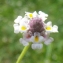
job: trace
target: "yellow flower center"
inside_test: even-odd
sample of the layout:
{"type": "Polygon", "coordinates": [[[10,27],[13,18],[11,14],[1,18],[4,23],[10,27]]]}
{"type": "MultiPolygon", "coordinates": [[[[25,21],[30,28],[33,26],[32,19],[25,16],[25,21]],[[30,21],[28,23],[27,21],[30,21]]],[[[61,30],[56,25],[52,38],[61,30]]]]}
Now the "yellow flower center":
{"type": "Polygon", "coordinates": [[[30,12],[29,17],[32,18],[33,16],[32,12],[31,14],[30,12]]]}
{"type": "Polygon", "coordinates": [[[22,30],[26,30],[27,29],[26,26],[22,26],[21,29],[22,30]]]}
{"type": "Polygon", "coordinates": [[[39,41],[39,37],[37,36],[35,36],[34,41],[37,42],[39,41]]]}
{"type": "Polygon", "coordinates": [[[51,26],[47,26],[46,29],[47,30],[51,30],[51,26]]]}

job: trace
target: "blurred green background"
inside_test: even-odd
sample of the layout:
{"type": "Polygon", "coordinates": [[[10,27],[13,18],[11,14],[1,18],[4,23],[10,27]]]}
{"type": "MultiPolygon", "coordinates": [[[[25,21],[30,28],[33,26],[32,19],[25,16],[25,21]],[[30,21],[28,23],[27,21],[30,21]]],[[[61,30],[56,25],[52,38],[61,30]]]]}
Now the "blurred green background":
{"type": "Polygon", "coordinates": [[[25,11],[33,12],[36,11],[38,12],[40,10],[48,14],[49,16],[47,20],[47,21],[51,20],[53,24],[54,24],[58,25],[59,29],[58,28],[59,32],[60,33],[55,33],[50,35],[54,38],[54,42],[53,42],[49,45],[48,46],[44,45],[42,50],[32,50],[30,47],[29,49],[25,55],[21,63],[63,63],[63,0],[0,0],[0,63],[16,63],[16,61],[17,59],[24,47],[21,43],[20,45],[19,39],[21,38],[21,34],[15,34],[14,31],[13,27],[14,21],[14,20],[18,15],[22,15],[22,17],[25,13],[25,11]]]}

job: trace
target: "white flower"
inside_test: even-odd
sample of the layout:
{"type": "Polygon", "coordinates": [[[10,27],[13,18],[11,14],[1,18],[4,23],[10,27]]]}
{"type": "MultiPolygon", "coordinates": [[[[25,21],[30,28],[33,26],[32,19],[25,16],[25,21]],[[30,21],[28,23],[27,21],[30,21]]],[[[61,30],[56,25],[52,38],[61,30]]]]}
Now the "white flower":
{"type": "Polygon", "coordinates": [[[48,32],[52,32],[52,27],[53,29],[52,25],[52,22],[50,20],[45,26],[45,30],[48,32]]]}
{"type": "Polygon", "coordinates": [[[31,38],[27,37],[30,32],[29,33],[25,32],[24,34],[23,32],[23,37],[19,39],[21,40],[19,40],[21,44],[22,43],[24,46],[28,46],[30,41],[30,39],[31,38]]]}
{"type": "Polygon", "coordinates": [[[28,12],[24,12],[27,14],[25,14],[28,18],[32,18],[37,16],[37,12],[35,11],[32,13],[28,12]]]}
{"type": "Polygon", "coordinates": [[[20,22],[22,18],[22,16],[18,16],[14,21],[16,23],[20,23],[20,22]]]}
{"type": "Polygon", "coordinates": [[[41,34],[37,32],[36,33],[35,31],[34,36],[33,35],[30,39],[31,42],[36,43],[41,43],[44,39],[44,37],[39,35],[41,34]]]}
{"type": "Polygon", "coordinates": [[[25,39],[21,38],[20,39],[19,41],[21,41],[19,42],[23,44],[23,46],[28,46],[29,44],[25,39]]]}
{"type": "Polygon", "coordinates": [[[51,37],[46,39],[45,38],[44,44],[48,45],[49,44],[53,41],[55,40],[51,37]]]}
{"type": "Polygon", "coordinates": [[[31,45],[32,49],[40,49],[44,46],[40,43],[44,41],[44,37],[40,36],[40,33],[36,32],[33,34],[35,35],[30,38],[30,42],[32,42],[32,47],[31,45]]]}
{"type": "Polygon", "coordinates": [[[17,33],[22,32],[20,33],[25,32],[29,29],[29,24],[28,26],[29,22],[29,21],[26,17],[22,18],[23,17],[19,16],[13,21],[17,24],[14,24],[14,32],[17,33]]]}
{"type": "Polygon", "coordinates": [[[52,22],[50,20],[45,26],[45,30],[48,32],[58,32],[58,26],[56,25],[52,26],[52,22]]]}
{"type": "Polygon", "coordinates": [[[19,25],[17,24],[12,25],[14,26],[14,33],[19,33],[19,25]]]}
{"type": "Polygon", "coordinates": [[[43,44],[39,43],[41,44],[33,44],[31,45],[32,49],[41,49],[43,46],[43,44]]]}
{"type": "Polygon", "coordinates": [[[22,32],[27,32],[28,28],[29,30],[29,25],[28,25],[24,23],[20,24],[16,24],[12,25],[14,26],[14,33],[20,33],[18,32],[24,33],[22,32]]]}
{"type": "Polygon", "coordinates": [[[45,12],[39,11],[38,13],[39,15],[38,16],[44,21],[47,19],[48,15],[48,14],[43,13],[45,12]]]}
{"type": "Polygon", "coordinates": [[[27,32],[28,28],[29,30],[29,25],[28,25],[24,23],[22,23],[22,25],[21,23],[19,27],[21,34],[23,32],[27,32]]]}

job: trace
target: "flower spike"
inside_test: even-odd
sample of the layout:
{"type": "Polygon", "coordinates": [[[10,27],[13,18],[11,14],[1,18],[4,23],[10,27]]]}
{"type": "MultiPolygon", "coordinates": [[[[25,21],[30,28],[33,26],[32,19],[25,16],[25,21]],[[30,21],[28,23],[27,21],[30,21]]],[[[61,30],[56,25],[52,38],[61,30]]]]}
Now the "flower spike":
{"type": "Polygon", "coordinates": [[[47,20],[48,14],[44,13],[45,12],[39,11],[38,14],[35,10],[33,13],[29,12],[25,12],[25,13],[24,17],[20,16],[17,17],[14,21],[14,26],[13,24],[14,28],[14,32],[17,33],[22,32],[20,33],[26,34],[22,36],[24,37],[20,39],[20,43],[21,43],[25,46],[26,46],[31,42],[32,43],[31,47],[33,48],[31,49],[41,49],[43,44],[42,44],[44,41],[44,44],[50,44],[53,40],[53,38],[49,37],[50,33],[53,33],[58,32],[58,26],[57,25],[53,25],[52,27],[52,22],[50,21],[46,23],[45,22],[46,18],[47,20]],[[31,33],[31,34],[30,35],[30,33],[31,33]],[[40,45],[40,46],[39,47],[39,45],[40,45]]]}

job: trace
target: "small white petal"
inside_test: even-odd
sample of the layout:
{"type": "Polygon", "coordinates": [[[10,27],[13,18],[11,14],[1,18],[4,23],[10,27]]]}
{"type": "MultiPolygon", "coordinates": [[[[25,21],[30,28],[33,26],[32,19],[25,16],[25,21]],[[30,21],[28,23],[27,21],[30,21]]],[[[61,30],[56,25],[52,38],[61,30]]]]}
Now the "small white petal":
{"type": "Polygon", "coordinates": [[[52,32],[58,32],[58,27],[59,26],[55,25],[54,24],[52,32]]]}
{"type": "Polygon", "coordinates": [[[31,48],[32,46],[32,49],[41,49],[43,46],[43,44],[32,44],[31,48]]]}
{"type": "Polygon", "coordinates": [[[43,13],[45,12],[39,11],[40,12],[38,13],[43,15],[41,16],[48,17],[48,14],[43,13]]]}
{"type": "Polygon", "coordinates": [[[14,26],[14,33],[19,33],[19,25],[17,24],[12,25],[14,26]]]}
{"type": "Polygon", "coordinates": [[[19,23],[21,21],[22,17],[23,16],[18,16],[14,21],[15,23],[19,23]]]}
{"type": "Polygon", "coordinates": [[[33,12],[33,17],[36,17],[38,15],[36,11],[33,12]]]}
{"type": "Polygon", "coordinates": [[[20,39],[19,41],[21,41],[19,42],[23,44],[23,46],[28,46],[29,44],[27,41],[21,38],[20,39]]]}
{"type": "Polygon", "coordinates": [[[30,39],[30,42],[34,42],[34,37],[33,35],[30,39]]]}
{"type": "Polygon", "coordinates": [[[44,21],[48,18],[43,17],[42,16],[42,20],[44,21]]]}
{"type": "Polygon", "coordinates": [[[49,14],[45,14],[45,13],[41,11],[37,12],[40,14],[38,16],[43,20],[41,21],[45,21],[47,19],[48,15],[49,14]]]}
{"type": "Polygon", "coordinates": [[[20,25],[24,24],[28,24],[29,23],[29,19],[28,21],[27,17],[23,17],[25,18],[22,18],[21,22],[20,20],[20,25]]]}
{"type": "Polygon", "coordinates": [[[44,43],[47,45],[51,43],[51,42],[55,40],[51,37],[47,39],[46,39],[44,43]]]}
{"type": "Polygon", "coordinates": [[[48,26],[52,26],[52,22],[51,21],[47,22],[46,26],[47,25],[48,26]]]}
{"type": "Polygon", "coordinates": [[[22,41],[23,46],[28,46],[30,44],[28,42],[24,41],[22,41]]]}
{"type": "Polygon", "coordinates": [[[44,37],[43,36],[39,36],[39,42],[43,42],[44,41],[44,37]]]}
{"type": "Polygon", "coordinates": [[[15,32],[16,34],[20,32],[18,30],[14,30],[14,34],[15,32]]]}
{"type": "Polygon", "coordinates": [[[33,44],[31,45],[32,49],[36,49],[36,48],[35,44],[33,44]]]}

